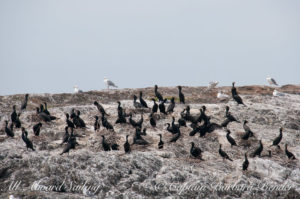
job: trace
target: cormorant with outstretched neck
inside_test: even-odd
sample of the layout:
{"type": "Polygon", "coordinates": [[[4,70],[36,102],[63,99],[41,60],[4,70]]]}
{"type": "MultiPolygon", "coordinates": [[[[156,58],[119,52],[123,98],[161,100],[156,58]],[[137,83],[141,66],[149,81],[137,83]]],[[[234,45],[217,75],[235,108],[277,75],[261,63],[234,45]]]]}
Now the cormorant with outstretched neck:
{"type": "Polygon", "coordinates": [[[162,140],[162,136],[163,135],[159,134],[160,138],[160,140],[158,144],[158,148],[161,149],[163,149],[164,142],[162,140]]]}
{"type": "Polygon", "coordinates": [[[106,141],[104,135],[100,135],[102,136],[102,146],[104,151],[110,151],[111,150],[110,146],[106,141]]]}
{"type": "Polygon", "coordinates": [[[33,131],[35,135],[35,136],[39,136],[41,127],[42,127],[42,123],[38,122],[40,123],[37,123],[37,124],[33,126],[33,131]]]}
{"type": "MultiPolygon", "coordinates": [[[[66,115],[66,122],[68,126],[68,127],[75,128],[75,127],[73,122],[69,120],[69,116],[70,117],[68,113],[64,114],[66,115]]],[[[75,113],[74,112],[74,114],[75,114],[75,113]]]]}
{"type": "Polygon", "coordinates": [[[97,116],[95,116],[94,129],[95,131],[100,130],[100,126],[99,117],[97,116]]]}
{"type": "Polygon", "coordinates": [[[287,145],[286,143],[285,146],[285,152],[288,158],[291,159],[296,159],[294,155],[294,154],[289,151],[288,152],[287,145]]]}
{"type": "Polygon", "coordinates": [[[168,114],[166,112],[164,103],[168,100],[166,99],[164,99],[164,101],[163,99],[159,105],[159,107],[160,113],[168,114]]]}
{"type": "Polygon", "coordinates": [[[130,145],[128,141],[128,139],[129,135],[126,135],[126,142],[124,144],[124,149],[125,153],[130,153],[131,150],[130,145]]]}
{"type": "Polygon", "coordinates": [[[235,82],[232,82],[232,86],[231,90],[232,96],[237,95],[238,95],[237,91],[235,87],[235,82]]]}
{"type": "Polygon", "coordinates": [[[27,150],[29,149],[27,148],[33,149],[31,150],[35,151],[35,148],[34,150],[32,142],[28,139],[27,135],[28,137],[28,132],[26,131],[24,127],[22,127],[22,140],[25,142],[27,150]]]}
{"type": "Polygon", "coordinates": [[[244,171],[247,170],[248,166],[249,166],[249,162],[247,158],[247,153],[245,153],[244,157],[245,155],[245,159],[242,165],[244,171]]]}
{"type": "Polygon", "coordinates": [[[27,110],[26,109],[28,101],[28,98],[29,94],[27,94],[26,93],[25,98],[21,106],[21,111],[23,110],[27,110]]]}
{"type": "Polygon", "coordinates": [[[107,130],[111,130],[109,129],[114,130],[113,126],[108,122],[108,120],[107,119],[103,114],[101,118],[102,122],[102,124],[107,130]]]}
{"type": "Polygon", "coordinates": [[[66,126],[65,129],[65,133],[63,137],[61,145],[68,142],[70,136],[69,135],[68,128],[70,127],[66,126]]]}
{"type": "Polygon", "coordinates": [[[6,119],[5,124],[5,131],[7,135],[7,136],[12,137],[14,137],[14,133],[12,128],[10,128],[12,129],[8,128],[8,122],[6,119]]]}
{"type": "Polygon", "coordinates": [[[109,116],[104,109],[103,106],[96,101],[94,101],[94,105],[96,106],[98,110],[102,115],[106,115],[109,116]]]}
{"type": "Polygon", "coordinates": [[[273,144],[270,146],[278,146],[276,147],[280,148],[279,143],[281,142],[282,138],[282,132],[283,128],[281,127],[279,130],[280,134],[279,132],[278,138],[277,136],[273,141],[273,144]]]}
{"type": "Polygon", "coordinates": [[[259,146],[254,152],[253,155],[253,157],[257,156],[261,157],[261,153],[263,150],[263,145],[261,140],[259,140],[260,145],[259,146]]]}
{"type": "Polygon", "coordinates": [[[221,147],[222,147],[221,143],[219,146],[219,152],[220,156],[224,157],[223,158],[224,160],[224,158],[229,160],[232,161],[233,161],[228,155],[225,151],[223,151],[221,147]]]}
{"type": "Polygon", "coordinates": [[[228,129],[226,129],[227,132],[226,137],[228,141],[231,145],[231,147],[235,145],[236,146],[237,146],[236,142],[230,135],[231,131],[228,129]]]}
{"type": "Polygon", "coordinates": [[[132,96],[134,97],[134,99],[133,103],[134,107],[138,109],[143,108],[142,104],[138,102],[137,101],[137,96],[136,95],[132,96]]]}
{"type": "Polygon", "coordinates": [[[152,127],[156,127],[156,121],[154,117],[153,118],[153,113],[151,113],[150,116],[150,123],[152,127]]]}
{"type": "Polygon", "coordinates": [[[154,92],[155,90],[155,95],[158,99],[159,101],[163,101],[164,100],[162,96],[158,91],[158,87],[159,86],[155,85],[155,89],[154,92]]]}
{"type": "Polygon", "coordinates": [[[169,105],[167,109],[167,113],[172,113],[174,111],[175,105],[175,99],[173,96],[171,99],[171,103],[169,105]]]}
{"type": "Polygon", "coordinates": [[[245,133],[242,138],[242,139],[247,140],[248,140],[249,137],[253,137],[254,135],[254,134],[251,130],[247,125],[248,122],[249,121],[245,120],[243,125],[244,131],[245,129],[245,133]]]}
{"type": "Polygon", "coordinates": [[[182,92],[182,87],[180,86],[178,86],[179,93],[179,97],[180,103],[186,104],[185,103],[185,97],[183,93],[182,92]]]}
{"type": "Polygon", "coordinates": [[[152,100],[154,103],[152,109],[152,113],[156,113],[158,110],[158,104],[157,104],[155,99],[153,97],[152,100]]]}
{"type": "Polygon", "coordinates": [[[202,151],[200,148],[195,146],[194,142],[191,142],[191,144],[190,155],[194,157],[195,158],[200,158],[202,161],[202,159],[201,155],[202,151]]]}
{"type": "Polygon", "coordinates": [[[142,91],[140,91],[139,99],[142,106],[146,108],[148,108],[147,104],[143,98],[142,97],[142,91]]]}

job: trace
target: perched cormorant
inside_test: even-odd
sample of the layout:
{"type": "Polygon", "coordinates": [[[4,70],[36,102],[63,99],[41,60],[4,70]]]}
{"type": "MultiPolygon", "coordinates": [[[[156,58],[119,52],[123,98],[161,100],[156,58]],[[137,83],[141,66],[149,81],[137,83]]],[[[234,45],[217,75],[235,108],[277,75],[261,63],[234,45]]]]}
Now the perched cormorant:
{"type": "Polygon", "coordinates": [[[219,153],[221,157],[222,155],[222,157],[231,161],[234,161],[230,158],[229,157],[225,151],[223,151],[221,147],[222,147],[221,143],[219,146],[219,153]]]}
{"type": "Polygon", "coordinates": [[[131,150],[130,145],[128,141],[128,139],[129,135],[126,135],[126,142],[124,144],[124,149],[125,153],[130,153],[131,150]]]}
{"type": "Polygon", "coordinates": [[[136,144],[141,145],[147,145],[149,144],[145,139],[141,137],[141,133],[140,128],[136,128],[135,136],[133,141],[135,141],[132,143],[136,144]]]}
{"type": "Polygon", "coordinates": [[[181,133],[179,129],[178,133],[174,134],[176,135],[168,142],[175,142],[180,138],[181,134],[181,133]]]}
{"type": "Polygon", "coordinates": [[[263,152],[263,145],[261,140],[259,140],[260,146],[254,151],[253,156],[253,157],[258,156],[260,157],[261,155],[262,150],[263,152]]]}
{"type": "Polygon", "coordinates": [[[38,122],[40,123],[37,123],[37,124],[33,126],[33,131],[35,135],[35,136],[39,136],[41,127],[42,127],[42,123],[38,122]]]}
{"type": "Polygon", "coordinates": [[[100,126],[99,117],[97,116],[95,116],[94,129],[95,131],[100,130],[100,126]]]}
{"type": "Polygon", "coordinates": [[[109,129],[114,130],[113,126],[110,124],[104,115],[103,114],[101,118],[102,122],[102,124],[108,131],[109,129]]]}
{"type": "Polygon", "coordinates": [[[226,112],[225,117],[231,122],[235,122],[233,121],[240,123],[234,116],[233,117],[229,111],[229,106],[226,106],[226,112]]]}
{"type": "MultiPolygon", "coordinates": [[[[69,120],[69,116],[70,117],[68,113],[64,114],[66,115],[66,122],[68,126],[68,127],[75,128],[75,127],[73,122],[69,120]]],[[[75,113],[74,112],[74,114],[75,114],[75,113]]]]}
{"type": "Polygon", "coordinates": [[[70,154],[69,153],[70,150],[75,148],[76,144],[77,144],[76,139],[73,135],[73,137],[71,136],[69,136],[69,138],[67,142],[67,144],[64,148],[62,153],[59,155],[64,155],[62,154],[66,153],[70,154]]]}
{"type": "Polygon", "coordinates": [[[102,137],[102,146],[104,151],[110,151],[111,150],[110,146],[105,140],[105,138],[103,134],[102,137]]]}
{"type": "Polygon", "coordinates": [[[161,149],[163,149],[164,142],[162,140],[162,136],[163,135],[159,134],[160,138],[160,140],[158,144],[158,148],[161,149]]]}
{"type": "Polygon", "coordinates": [[[102,105],[100,104],[96,101],[94,101],[94,105],[96,106],[98,110],[102,115],[106,115],[109,116],[105,111],[102,105]]]}
{"type": "Polygon", "coordinates": [[[172,113],[174,111],[175,105],[175,99],[173,96],[171,99],[171,103],[169,105],[167,109],[167,113],[172,113]]]}
{"type": "Polygon", "coordinates": [[[195,147],[195,146],[194,142],[191,142],[191,144],[190,155],[194,157],[195,158],[200,158],[202,161],[202,159],[201,155],[202,151],[199,147],[195,147]]]}
{"type": "Polygon", "coordinates": [[[232,96],[237,95],[238,95],[237,91],[235,87],[235,82],[232,82],[232,86],[231,90],[232,96]]]}
{"type": "Polygon", "coordinates": [[[26,93],[25,98],[21,106],[21,111],[23,110],[27,110],[26,109],[28,101],[28,98],[29,94],[27,94],[26,93]]]}
{"type": "Polygon", "coordinates": [[[16,105],[13,105],[13,112],[11,114],[11,120],[15,125],[17,122],[18,116],[16,110],[16,105]]]}
{"type": "Polygon", "coordinates": [[[164,103],[168,100],[166,99],[164,99],[164,101],[163,99],[159,105],[159,107],[160,113],[168,114],[166,112],[164,103]]]}
{"type": "Polygon", "coordinates": [[[159,86],[155,85],[155,95],[158,99],[160,101],[164,101],[163,97],[162,96],[158,91],[158,87],[159,86]]]}
{"type": "Polygon", "coordinates": [[[154,103],[152,109],[152,113],[156,113],[158,110],[158,105],[153,97],[152,100],[154,103]]]}
{"type": "Polygon", "coordinates": [[[28,137],[28,132],[26,131],[24,127],[22,127],[22,138],[26,145],[27,151],[29,147],[31,149],[34,151],[36,150],[34,149],[33,146],[32,142],[28,139],[27,135],[28,137]]]}
{"type": "Polygon", "coordinates": [[[245,159],[242,165],[244,171],[247,170],[248,166],[249,166],[249,162],[247,158],[247,153],[245,153],[244,157],[245,155],[245,159]]]}
{"type": "Polygon", "coordinates": [[[64,143],[67,143],[69,139],[70,136],[69,135],[68,128],[70,127],[66,126],[65,129],[65,133],[63,137],[63,139],[61,145],[64,143]]]}
{"type": "Polygon", "coordinates": [[[132,119],[132,113],[130,113],[129,118],[129,122],[133,127],[137,127],[142,128],[143,119],[143,115],[141,115],[141,119],[137,122],[132,119]]]}
{"type": "Polygon", "coordinates": [[[178,119],[178,122],[180,126],[188,127],[186,125],[186,120],[182,117],[178,119]]]}
{"type": "Polygon", "coordinates": [[[231,90],[233,99],[239,104],[244,104],[242,105],[246,106],[243,102],[242,98],[238,95],[237,91],[234,85],[235,83],[234,81],[232,84],[232,89],[231,90]]]}
{"type": "Polygon", "coordinates": [[[247,125],[248,122],[249,121],[245,120],[243,125],[244,131],[245,129],[245,133],[242,138],[242,139],[247,140],[248,140],[249,137],[253,137],[254,135],[254,134],[251,130],[247,125]]]}
{"type": "Polygon", "coordinates": [[[143,108],[142,104],[138,102],[137,101],[137,96],[136,95],[132,96],[134,97],[134,99],[133,103],[134,107],[138,109],[143,108]]]}
{"type": "Polygon", "coordinates": [[[150,116],[150,123],[152,127],[156,127],[156,121],[154,117],[153,118],[153,113],[151,113],[150,116]]]}
{"type": "Polygon", "coordinates": [[[143,107],[148,108],[147,104],[143,98],[142,97],[142,91],[140,91],[139,97],[140,103],[143,107]]]}
{"type": "Polygon", "coordinates": [[[237,146],[236,142],[230,135],[231,131],[228,129],[226,129],[227,132],[226,137],[228,141],[231,145],[231,147],[235,145],[236,146],[237,146]]]}
{"type": "Polygon", "coordinates": [[[44,102],[45,108],[44,107],[44,111],[47,115],[51,115],[47,108],[47,104],[48,103],[44,102]]]}
{"type": "Polygon", "coordinates": [[[182,87],[180,86],[178,86],[179,94],[180,103],[186,104],[185,103],[185,97],[183,93],[182,92],[182,87]]]}
{"type": "Polygon", "coordinates": [[[287,145],[286,143],[285,146],[285,152],[288,158],[291,159],[296,159],[294,155],[294,154],[289,151],[288,152],[287,145]]]}
{"type": "Polygon", "coordinates": [[[175,124],[175,117],[172,117],[172,127],[173,133],[178,133],[180,130],[180,124],[175,124]]]}
{"type": "Polygon", "coordinates": [[[37,106],[36,111],[36,112],[40,119],[41,119],[45,122],[49,122],[53,120],[58,119],[56,117],[48,115],[45,113],[40,111],[40,110],[37,106]]]}
{"type": "Polygon", "coordinates": [[[222,127],[227,127],[227,125],[231,122],[227,117],[221,124],[222,127]]]}
{"type": "Polygon", "coordinates": [[[5,124],[5,131],[7,135],[7,136],[12,137],[14,137],[14,133],[12,128],[10,128],[12,129],[8,128],[8,122],[6,119],[5,124]]]}
{"type": "Polygon", "coordinates": [[[281,142],[282,138],[282,132],[283,128],[281,127],[279,130],[280,133],[279,133],[278,137],[275,138],[272,145],[270,146],[278,146],[276,147],[280,148],[279,143],[281,142]]]}
{"type": "Polygon", "coordinates": [[[77,110],[77,118],[80,125],[79,127],[81,128],[85,128],[86,126],[86,125],[82,118],[80,118],[80,112],[81,111],[77,110]]]}

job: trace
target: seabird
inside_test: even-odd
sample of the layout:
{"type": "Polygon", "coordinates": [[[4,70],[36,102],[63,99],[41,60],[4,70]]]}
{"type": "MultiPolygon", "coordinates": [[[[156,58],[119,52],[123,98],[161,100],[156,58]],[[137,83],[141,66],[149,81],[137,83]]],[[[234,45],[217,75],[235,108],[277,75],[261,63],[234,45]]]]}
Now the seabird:
{"type": "Polygon", "coordinates": [[[153,97],[152,100],[154,103],[152,109],[152,113],[156,113],[158,110],[158,104],[157,104],[155,99],[153,97]]]}
{"type": "Polygon", "coordinates": [[[74,88],[74,93],[83,93],[83,91],[79,89],[77,85],[76,85],[72,88],[74,88]]]}
{"type": "Polygon", "coordinates": [[[181,134],[180,130],[179,129],[178,134],[177,132],[173,138],[172,136],[172,139],[168,142],[175,142],[180,138],[181,134]]]}
{"type": "Polygon", "coordinates": [[[152,127],[156,127],[156,122],[154,116],[153,118],[153,113],[151,113],[150,116],[150,123],[152,127]]]}
{"type": "Polygon", "coordinates": [[[126,135],[126,142],[124,144],[124,149],[125,153],[130,153],[131,150],[130,145],[128,141],[128,139],[129,135],[126,135]]]}
{"type": "Polygon", "coordinates": [[[268,77],[266,78],[267,82],[271,85],[275,85],[278,86],[278,85],[274,78],[268,77]]]}
{"type": "Polygon", "coordinates": [[[95,131],[100,130],[100,126],[99,117],[97,116],[95,116],[94,129],[95,131]]]}
{"type": "Polygon", "coordinates": [[[163,135],[159,134],[160,138],[160,140],[158,144],[158,148],[161,149],[163,149],[164,142],[162,140],[162,136],[163,135]]]}
{"type": "Polygon", "coordinates": [[[173,96],[171,99],[171,103],[169,105],[167,109],[167,113],[172,113],[174,111],[175,105],[175,99],[173,96]]]}
{"type": "MultiPolygon", "coordinates": [[[[64,114],[66,115],[66,122],[68,126],[68,127],[75,128],[75,127],[73,122],[69,120],[69,116],[70,117],[68,113],[64,114]]],[[[75,113],[74,112],[74,114],[75,114],[75,113]]]]}
{"type": "Polygon", "coordinates": [[[208,90],[214,89],[218,84],[220,82],[216,81],[212,81],[210,82],[209,83],[208,90]]]}
{"type": "Polygon", "coordinates": [[[232,86],[231,90],[232,96],[237,95],[238,95],[235,85],[235,82],[232,82],[232,86]]]}
{"type": "Polygon", "coordinates": [[[199,147],[195,147],[195,146],[194,142],[191,142],[191,144],[190,155],[194,157],[195,158],[200,158],[202,161],[202,159],[201,155],[202,151],[199,147]]]}
{"type": "Polygon", "coordinates": [[[18,117],[16,110],[16,105],[13,105],[13,112],[11,114],[11,120],[15,125],[17,123],[18,117]]]}
{"type": "Polygon", "coordinates": [[[172,117],[172,129],[174,133],[178,133],[180,130],[180,124],[176,125],[178,124],[175,124],[175,117],[172,117]]]}
{"type": "Polygon", "coordinates": [[[78,127],[83,128],[87,127],[86,126],[86,125],[82,118],[80,118],[80,112],[81,111],[77,110],[77,118],[79,122],[80,126],[78,127]]]}
{"type": "Polygon", "coordinates": [[[140,127],[139,129],[137,126],[135,134],[134,141],[133,143],[135,144],[142,145],[148,145],[149,144],[146,140],[141,137],[140,127]]]}
{"type": "Polygon", "coordinates": [[[106,115],[109,116],[105,111],[102,105],[100,104],[96,101],[94,101],[94,105],[96,106],[98,110],[102,115],[106,115]]]}
{"type": "Polygon", "coordinates": [[[25,94],[25,98],[21,106],[21,111],[24,110],[26,110],[27,105],[28,101],[28,98],[29,94],[25,94]]]}
{"type": "Polygon", "coordinates": [[[164,101],[163,99],[159,105],[159,107],[160,113],[162,113],[167,114],[165,110],[165,105],[164,104],[167,100],[168,99],[164,99],[164,101]]]}
{"type": "Polygon", "coordinates": [[[48,103],[44,102],[45,108],[44,106],[44,111],[47,115],[51,115],[49,111],[48,112],[47,104],[48,103]]]}
{"type": "Polygon", "coordinates": [[[65,129],[65,133],[63,137],[63,139],[61,145],[64,143],[67,143],[69,138],[69,134],[68,129],[70,127],[66,126],[65,129]]]}
{"type": "Polygon", "coordinates": [[[180,86],[178,86],[179,93],[179,97],[180,103],[186,104],[185,103],[185,97],[183,93],[182,92],[182,87],[180,86]]]}
{"type": "Polygon", "coordinates": [[[164,101],[163,97],[162,96],[158,91],[158,87],[159,86],[155,85],[155,95],[158,99],[160,101],[164,101]]]}
{"type": "Polygon", "coordinates": [[[230,107],[229,109],[229,106],[226,106],[226,110],[225,117],[231,121],[229,122],[235,122],[233,121],[240,123],[229,111],[230,107]]]}
{"type": "Polygon", "coordinates": [[[113,126],[110,124],[104,115],[103,114],[101,118],[102,122],[102,124],[107,130],[111,130],[109,129],[114,130],[113,126]]]}
{"type": "Polygon", "coordinates": [[[294,154],[289,151],[288,152],[287,145],[286,143],[285,146],[285,152],[288,158],[291,159],[296,159],[294,155],[294,154]]]}
{"type": "Polygon", "coordinates": [[[247,140],[248,140],[249,137],[253,137],[254,135],[254,134],[251,130],[247,125],[248,122],[249,121],[245,120],[243,125],[244,131],[245,129],[245,133],[242,138],[242,139],[247,140]]]}
{"type": "Polygon", "coordinates": [[[188,127],[186,125],[186,120],[181,116],[182,117],[178,119],[178,122],[180,126],[188,127]]]}
{"type": "Polygon", "coordinates": [[[245,159],[242,165],[244,171],[247,170],[248,166],[249,166],[249,162],[247,158],[247,153],[244,154],[245,158],[245,159]]]}
{"type": "Polygon", "coordinates": [[[42,127],[42,123],[38,122],[40,123],[37,123],[37,124],[33,126],[33,131],[35,135],[35,136],[39,136],[41,127],[42,127]]]}
{"type": "Polygon", "coordinates": [[[113,82],[105,77],[104,78],[104,82],[107,86],[107,89],[109,89],[109,87],[113,87],[118,88],[113,82]]]}
{"type": "Polygon", "coordinates": [[[230,97],[226,94],[225,94],[221,91],[220,90],[217,94],[217,98],[222,99],[226,99],[230,97]]]}
{"type": "Polygon", "coordinates": [[[35,148],[34,150],[32,142],[28,139],[27,135],[28,137],[28,132],[26,131],[24,127],[22,127],[22,140],[25,142],[27,150],[29,149],[27,148],[33,149],[31,150],[35,151],[35,148]]]}
{"type": "Polygon", "coordinates": [[[8,122],[6,119],[5,124],[5,131],[7,135],[7,136],[12,137],[14,137],[14,133],[12,128],[10,128],[12,129],[8,128],[8,122]]]}
{"type": "Polygon", "coordinates": [[[273,140],[273,144],[270,146],[278,146],[276,147],[280,148],[279,143],[281,142],[282,138],[282,132],[283,128],[282,127],[279,129],[279,133],[278,137],[277,137],[273,140]]]}
{"type": "Polygon", "coordinates": [[[111,150],[110,146],[106,141],[104,135],[100,135],[102,136],[102,146],[104,151],[110,151],[111,150]]]}
{"type": "Polygon", "coordinates": [[[285,96],[285,93],[280,92],[275,89],[274,88],[273,95],[274,96],[276,97],[281,96],[285,96]]]}
{"type": "Polygon", "coordinates": [[[142,104],[138,102],[137,101],[137,96],[135,95],[133,96],[134,98],[133,104],[136,109],[138,109],[143,108],[142,104]]]}
{"type": "Polygon", "coordinates": [[[223,158],[224,160],[224,158],[229,160],[232,161],[234,161],[230,158],[229,157],[225,151],[223,151],[221,147],[222,147],[221,143],[219,146],[219,152],[220,156],[224,157],[223,158]]]}
{"type": "Polygon", "coordinates": [[[230,135],[231,131],[228,129],[226,129],[227,132],[226,137],[228,141],[231,145],[231,147],[235,145],[236,146],[237,146],[236,142],[230,135]]]}
{"type": "Polygon", "coordinates": [[[237,105],[242,104],[245,106],[246,106],[243,102],[242,98],[238,95],[237,91],[234,85],[235,83],[234,81],[232,84],[232,89],[231,90],[233,99],[239,104],[237,105]]]}
{"type": "Polygon", "coordinates": [[[49,122],[53,120],[58,119],[54,116],[51,116],[46,114],[46,113],[40,111],[40,110],[37,106],[36,108],[36,112],[40,119],[41,119],[45,122],[49,122]]]}
{"type": "Polygon", "coordinates": [[[143,98],[142,97],[143,94],[141,90],[139,96],[140,103],[143,107],[148,108],[147,104],[143,98]]]}
{"type": "Polygon", "coordinates": [[[259,146],[254,152],[252,156],[252,157],[259,156],[260,158],[261,154],[262,150],[263,152],[263,145],[261,140],[259,140],[259,144],[261,144],[259,146]]]}
{"type": "Polygon", "coordinates": [[[115,123],[117,124],[118,123],[123,124],[121,123],[126,123],[126,120],[124,111],[122,107],[121,108],[121,104],[118,100],[118,117],[115,123]]]}

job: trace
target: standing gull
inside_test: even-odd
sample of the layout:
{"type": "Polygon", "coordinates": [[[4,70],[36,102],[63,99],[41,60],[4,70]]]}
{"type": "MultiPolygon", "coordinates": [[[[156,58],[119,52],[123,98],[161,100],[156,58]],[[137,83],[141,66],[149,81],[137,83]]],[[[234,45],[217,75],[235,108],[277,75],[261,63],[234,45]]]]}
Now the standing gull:
{"type": "Polygon", "coordinates": [[[113,87],[118,88],[113,82],[105,77],[104,78],[104,82],[107,86],[107,88],[108,90],[110,86],[113,87]]]}
{"type": "Polygon", "coordinates": [[[82,93],[83,91],[79,89],[77,85],[76,85],[72,88],[74,88],[74,93],[82,93]]]}

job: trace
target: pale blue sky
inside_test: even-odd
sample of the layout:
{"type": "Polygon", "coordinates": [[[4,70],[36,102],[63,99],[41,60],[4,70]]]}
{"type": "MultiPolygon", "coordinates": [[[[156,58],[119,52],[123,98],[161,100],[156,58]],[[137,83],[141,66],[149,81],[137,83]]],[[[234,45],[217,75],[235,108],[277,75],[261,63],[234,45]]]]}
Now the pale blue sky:
{"type": "Polygon", "coordinates": [[[175,86],[179,85],[194,86],[207,85],[210,80],[218,80],[221,85],[230,85],[232,81],[236,81],[238,85],[266,84],[266,76],[271,75],[277,80],[279,84],[300,83],[300,0],[294,0],[201,0],[148,0],[109,0],[103,1],[95,0],[0,0],[0,95],[19,93],[39,93],[72,92],[75,84],[84,90],[97,90],[105,88],[103,81],[104,76],[110,78],[121,88],[132,88],[152,86],[156,83],[160,86],[175,86]]]}

